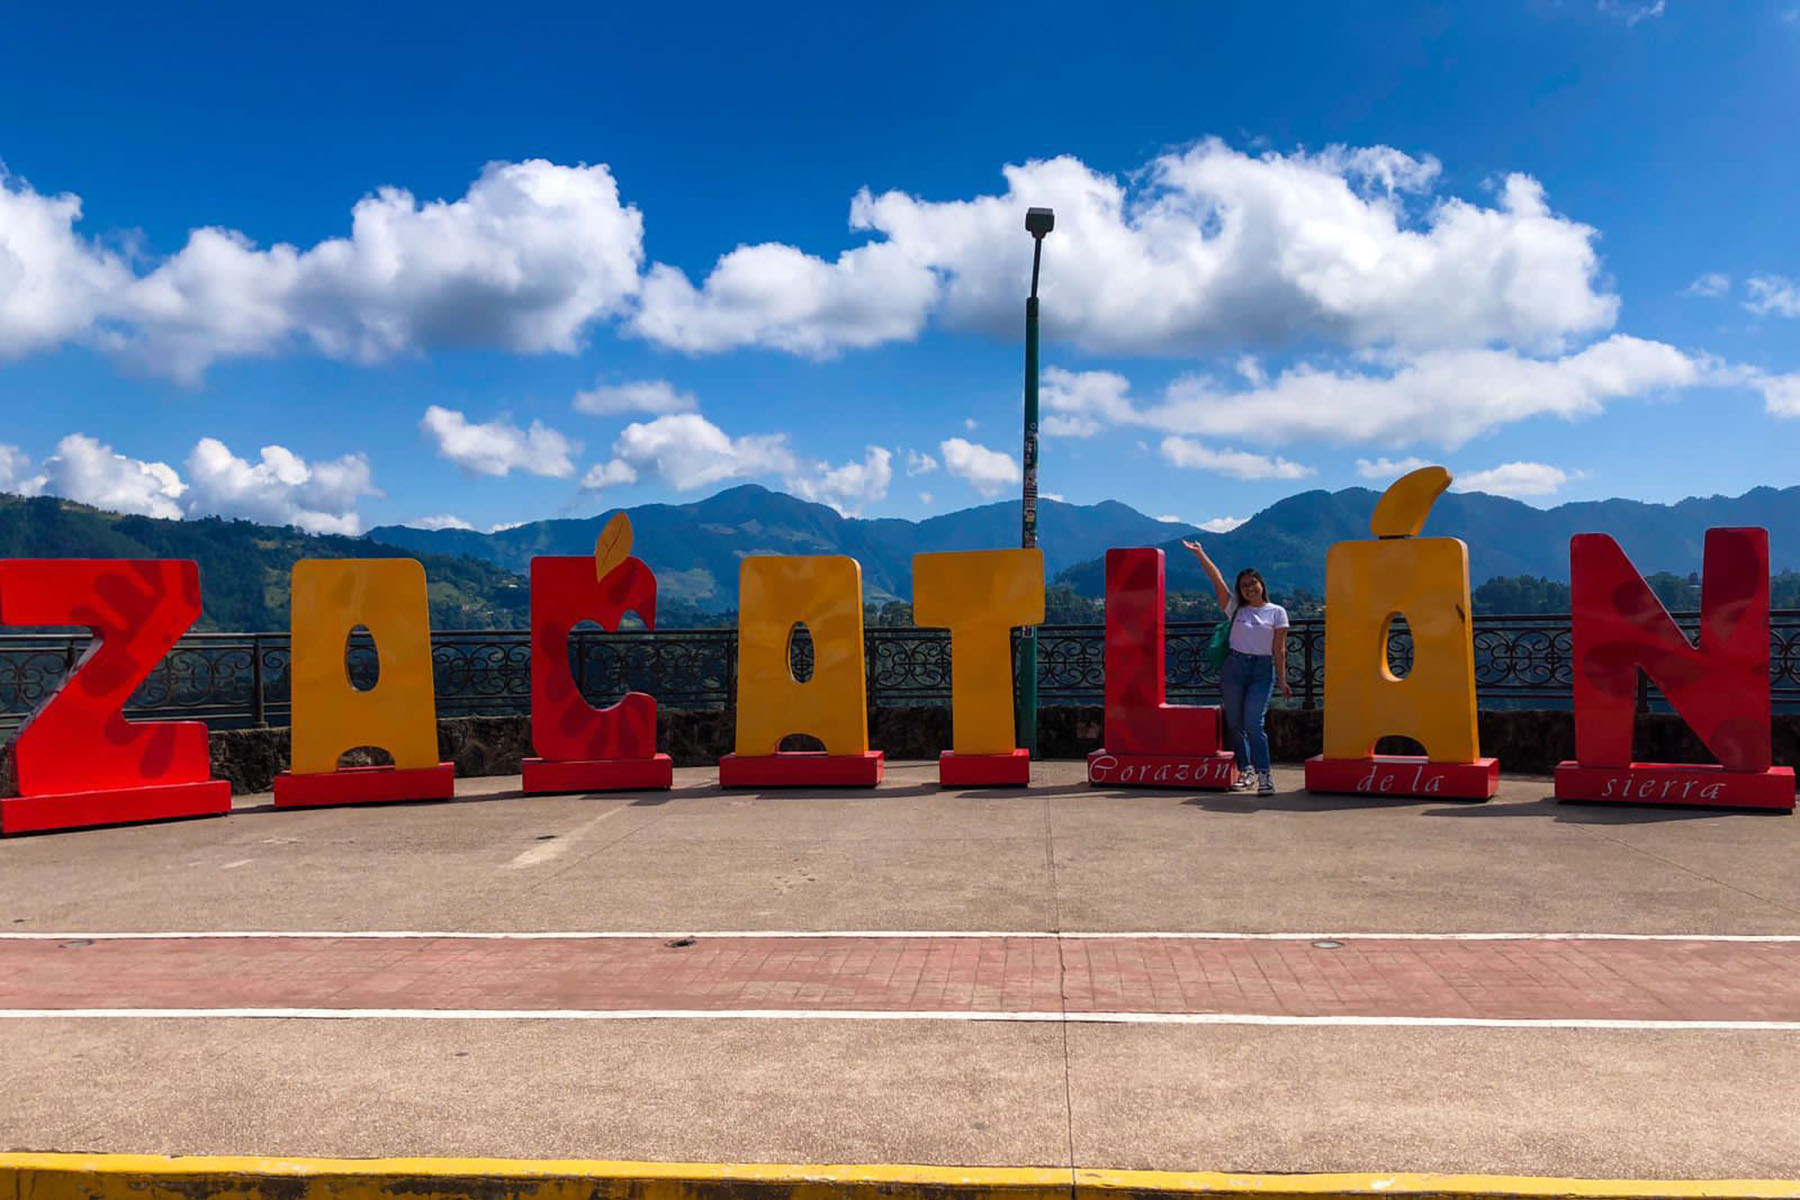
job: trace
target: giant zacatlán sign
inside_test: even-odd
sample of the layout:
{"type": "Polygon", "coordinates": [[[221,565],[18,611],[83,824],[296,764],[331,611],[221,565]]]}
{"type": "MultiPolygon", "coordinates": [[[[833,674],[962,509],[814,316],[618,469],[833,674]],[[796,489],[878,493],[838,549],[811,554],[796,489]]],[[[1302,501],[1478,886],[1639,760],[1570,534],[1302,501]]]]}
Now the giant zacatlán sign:
{"type": "MultiPolygon", "coordinates": [[[[1556,769],[1555,795],[1563,800],[1794,809],[1794,770],[1770,761],[1769,545],[1762,529],[1714,529],[1706,536],[1700,637],[1690,643],[1610,536],[1584,533],[1571,541],[1575,758],[1556,769]],[[1638,673],[1651,678],[1718,761],[1708,764],[1640,763],[1632,755],[1638,673]]],[[[1328,554],[1324,750],[1305,765],[1312,792],[1487,800],[1497,788],[1500,765],[1478,747],[1468,548],[1458,539],[1420,537],[1429,510],[1451,477],[1432,466],[1397,480],[1375,508],[1370,540],[1339,543],[1328,554]],[[1399,675],[1388,660],[1389,632],[1403,619],[1413,639],[1411,668],[1399,675]],[[1422,756],[1376,755],[1377,740],[1397,734],[1419,743],[1422,756]]],[[[128,722],[123,705],[200,614],[199,572],[192,561],[0,560],[0,625],[84,626],[94,635],[86,654],[17,735],[12,748],[18,795],[0,800],[0,834],[220,814],[230,810],[229,784],[211,779],[207,732],[200,722],[128,722]]],[[[450,798],[455,767],[439,761],[425,573],[416,560],[302,560],[292,569],[291,764],[274,784],[281,807],[450,798]],[[359,628],[373,637],[380,667],[373,687],[358,689],[346,668],[346,644],[359,628]],[[391,765],[342,766],[345,752],[370,745],[388,751],[391,765]]],[[[747,556],[741,565],[734,751],[717,764],[723,787],[872,787],[882,779],[884,754],[869,747],[860,566],[851,557],[747,556]],[[804,681],[791,668],[791,640],[802,625],[812,637],[814,669],[804,681]],[[781,750],[793,734],[818,739],[822,751],[781,750]]],[[[585,620],[615,632],[628,612],[656,628],[656,575],[632,553],[630,521],[620,513],[606,525],[593,556],[536,558],[531,565],[532,742],[538,755],[523,762],[525,793],[660,789],[672,786],[671,758],[656,749],[657,698],[634,691],[605,709],[587,703],[568,668],[570,630],[585,620]]],[[[1029,757],[1014,739],[1010,630],[1044,618],[1044,560],[1036,549],[917,554],[913,563],[915,619],[951,632],[953,745],[938,762],[945,786],[1028,785],[1029,757]]],[[[1122,548],[1106,554],[1105,745],[1087,761],[1092,785],[1222,790],[1236,779],[1217,707],[1168,704],[1164,688],[1164,558],[1158,548],[1122,548]]]]}

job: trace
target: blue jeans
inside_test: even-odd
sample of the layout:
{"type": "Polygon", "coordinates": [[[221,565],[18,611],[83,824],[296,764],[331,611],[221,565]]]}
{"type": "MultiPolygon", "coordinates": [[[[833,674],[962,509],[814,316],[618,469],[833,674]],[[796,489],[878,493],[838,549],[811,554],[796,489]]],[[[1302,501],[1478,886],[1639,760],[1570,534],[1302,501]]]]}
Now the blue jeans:
{"type": "Polygon", "coordinates": [[[1240,773],[1249,766],[1262,773],[1270,771],[1270,749],[1264,725],[1265,716],[1274,686],[1273,658],[1231,651],[1223,666],[1221,680],[1227,745],[1233,750],[1240,773]]]}

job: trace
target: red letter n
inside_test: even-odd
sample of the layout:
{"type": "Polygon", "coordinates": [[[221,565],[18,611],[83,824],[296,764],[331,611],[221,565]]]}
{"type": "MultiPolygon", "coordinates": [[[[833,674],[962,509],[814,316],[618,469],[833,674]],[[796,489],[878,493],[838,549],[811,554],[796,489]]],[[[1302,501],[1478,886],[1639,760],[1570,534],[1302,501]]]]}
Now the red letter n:
{"type": "Polygon", "coordinates": [[[1759,528],[1716,528],[1706,532],[1699,645],[1691,645],[1610,535],[1585,533],[1571,538],[1573,685],[1577,761],[1584,767],[1625,767],[1631,762],[1638,671],[1642,669],[1728,772],[1763,772],[1770,768],[1769,559],[1767,531],[1759,528]]]}

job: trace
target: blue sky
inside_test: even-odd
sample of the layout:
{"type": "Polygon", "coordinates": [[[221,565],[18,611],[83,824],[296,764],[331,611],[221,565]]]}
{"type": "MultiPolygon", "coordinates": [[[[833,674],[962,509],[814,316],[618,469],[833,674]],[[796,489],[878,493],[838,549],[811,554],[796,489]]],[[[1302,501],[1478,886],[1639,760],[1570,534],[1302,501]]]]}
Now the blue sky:
{"type": "Polygon", "coordinates": [[[0,490],[47,492],[153,515],[234,515],[344,532],[431,518],[482,527],[767,483],[862,514],[916,518],[1016,493],[1028,204],[1058,209],[1044,258],[1045,493],[1221,525],[1304,487],[1380,486],[1414,460],[1445,462],[1464,483],[1542,504],[1611,495],[1663,500],[1799,483],[1800,385],[1800,0],[1497,0],[1459,4],[1166,4],[1098,18],[1091,5],[733,6],[363,6],[27,6],[10,14],[0,64],[0,490]]]}

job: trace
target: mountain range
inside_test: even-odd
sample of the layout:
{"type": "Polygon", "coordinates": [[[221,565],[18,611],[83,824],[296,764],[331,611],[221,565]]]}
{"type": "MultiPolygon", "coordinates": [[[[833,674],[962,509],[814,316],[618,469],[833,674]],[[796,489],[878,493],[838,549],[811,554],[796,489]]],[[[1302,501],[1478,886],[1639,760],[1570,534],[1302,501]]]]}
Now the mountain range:
{"type": "MultiPolygon", "coordinates": [[[[867,601],[910,600],[911,557],[917,552],[986,549],[1018,545],[1021,509],[1017,501],[990,504],[919,521],[849,518],[824,505],[806,501],[756,485],[740,485],[688,505],[648,504],[627,509],[634,531],[634,553],[656,569],[660,594],[710,609],[736,608],[739,561],[750,554],[848,554],[860,562],[867,601]]],[[[383,526],[369,530],[368,539],[424,553],[469,555],[523,574],[533,556],[589,554],[610,512],[585,518],[538,521],[490,533],[383,526]]],[[[1039,500],[1039,541],[1051,577],[1102,554],[1111,546],[1155,544],[1201,533],[1195,526],[1159,521],[1116,501],[1084,506],[1039,500]]]]}
{"type": "MultiPolygon", "coordinates": [[[[1669,572],[1684,575],[1701,570],[1705,530],[1716,526],[1759,526],[1769,530],[1772,571],[1800,568],[1800,488],[1757,487],[1738,497],[1691,498],[1669,505],[1621,499],[1573,502],[1546,509],[1483,493],[1447,493],[1436,500],[1422,534],[1460,538],[1469,545],[1471,581],[1476,586],[1492,578],[1529,576],[1560,580],[1569,579],[1569,538],[1576,533],[1598,532],[1612,535],[1642,573],[1669,572]]],[[[1380,493],[1363,487],[1332,492],[1308,491],[1281,500],[1229,533],[1202,536],[1209,555],[1226,570],[1257,565],[1275,591],[1305,588],[1322,595],[1326,552],[1335,541],[1370,538],[1369,520],[1380,493]]],[[[1207,585],[1193,556],[1179,552],[1169,557],[1168,586],[1172,591],[1199,590],[1207,585]]],[[[1103,562],[1094,560],[1065,571],[1059,577],[1084,595],[1099,596],[1104,588],[1103,562]]],[[[1163,547],[1179,551],[1178,541],[1163,547]]]]}
{"type": "MultiPolygon", "coordinates": [[[[862,564],[866,600],[910,599],[910,558],[916,552],[1005,547],[1019,542],[1019,501],[1000,502],[914,522],[843,517],[833,509],[753,485],[742,485],[692,504],[631,507],[637,554],[655,568],[663,594],[706,608],[735,608],[738,561],[749,553],[848,553],[862,564]]],[[[1523,575],[1567,580],[1569,537],[1580,532],[1612,533],[1641,571],[1687,574],[1700,569],[1706,528],[1751,524],[1769,529],[1773,569],[1800,568],[1800,488],[1758,487],[1738,497],[1693,498],[1669,505],[1619,499],[1569,503],[1546,509],[1483,493],[1449,493],[1437,499],[1424,535],[1459,537],[1470,545],[1472,582],[1523,575]]],[[[1179,546],[1182,538],[1196,538],[1226,571],[1254,564],[1277,592],[1323,591],[1326,552],[1336,541],[1367,538],[1378,491],[1351,487],[1334,493],[1315,489],[1283,499],[1227,533],[1209,533],[1187,524],[1159,521],[1116,501],[1084,506],[1040,499],[1039,536],[1049,577],[1093,598],[1104,593],[1103,552],[1116,546],[1151,545],[1169,550],[1168,579],[1172,591],[1201,591],[1208,587],[1196,561],[1179,546]]],[[[425,553],[468,555],[522,573],[534,554],[589,554],[608,513],[586,518],[534,522],[493,533],[386,526],[369,531],[369,539],[425,553]]]]}
{"type": "MultiPolygon", "coordinates": [[[[539,521],[492,533],[385,526],[362,537],[321,536],[234,519],[167,520],[107,512],[53,497],[0,497],[0,557],[157,557],[195,559],[200,565],[205,608],[199,629],[280,630],[288,625],[288,575],[297,559],[416,555],[426,567],[431,621],[436,628],[519,628],[527,624],[529,597],[524,576],[531,558],[541,554],[590,555],[609,511],[583,518],[539,521]]],[[[1006,547],[1018,543],[1018,501],[985,505],[920,521],[847,518],[828,507],[748,484],[687,505],[649,504],[628,509],[635,529],[634,552],[657,570],[665,626],[708,623],[700,618],[736,608],[739,561],[749,553],[850,554],[861,562],[867,602],[910,601],[910,559],[916,552],[1006,547]]],[[[1612,533],[1642,573],[1671,572],[1684,579],[1701,568],[1704,531],[1714,526],[1753,525],[1769,529],[1773,569],[1800,569],[1800,488],[1761,487],[1737,497],[1692,498],[1670,506],[1625,500],[1572,503],[1544,509],[1476,492],[1440,496],[1424,529],[1425,536],[1459,536],[1470,545],[1472,583],[1525,576],[1567,580],[1568,538],[1579,531],[1612,533]]],[[[1323,593],[1325,554],[1335,541],[1366,538],[1378,492],[1353,488],[1299,493],[1272,505],[1229,533],[1208,533],[1186,524],[1159,521],[1118,502],[1083,505],[1040,501],[1040,539],[1051,579],[1089,598],[1104,594],[1103,554],[1110,547],[1152,545],[1167,549],[1171,592],[1209,591],[1195,560],[1179,547],[1182,537],[1198,538],[1226,571],[1254,564],[1283,599],[1323,593]]]]}

